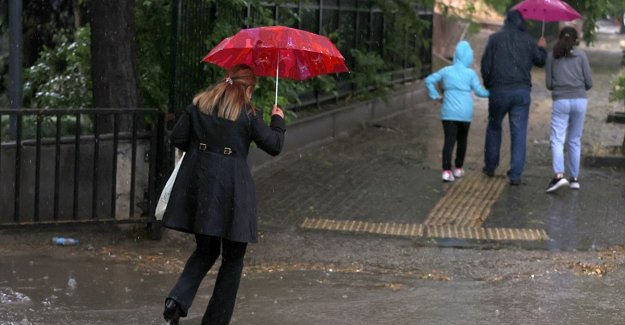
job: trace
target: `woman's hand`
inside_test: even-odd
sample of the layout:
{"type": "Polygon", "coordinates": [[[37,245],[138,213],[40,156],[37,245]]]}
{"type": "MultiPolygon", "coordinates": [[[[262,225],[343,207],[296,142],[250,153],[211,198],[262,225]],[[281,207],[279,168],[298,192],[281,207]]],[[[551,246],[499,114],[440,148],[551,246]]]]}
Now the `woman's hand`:
{"type": "Polygon", "coordinates": [[[284,118],[284,114],[282,110],[279,106],[275,105],[274,105],[272,109],[271,115],[277,115],[281,117],[282,118],[284,118]]]}

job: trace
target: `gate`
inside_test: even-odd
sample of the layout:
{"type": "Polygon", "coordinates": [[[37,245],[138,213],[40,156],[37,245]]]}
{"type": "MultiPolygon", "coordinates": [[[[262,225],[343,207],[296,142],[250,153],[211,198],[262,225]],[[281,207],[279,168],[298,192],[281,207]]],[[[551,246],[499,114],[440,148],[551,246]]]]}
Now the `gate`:
{"type": "Polygon", "coordinates": [[[76,224],[110,222],[119,223],[154,223],[154,209],[158,197],[157,188],[162,182],[161,167],[163,144],[163,114],[155,109],[0,109],[0,185],[0,227],[54,224],[76,224]]]}

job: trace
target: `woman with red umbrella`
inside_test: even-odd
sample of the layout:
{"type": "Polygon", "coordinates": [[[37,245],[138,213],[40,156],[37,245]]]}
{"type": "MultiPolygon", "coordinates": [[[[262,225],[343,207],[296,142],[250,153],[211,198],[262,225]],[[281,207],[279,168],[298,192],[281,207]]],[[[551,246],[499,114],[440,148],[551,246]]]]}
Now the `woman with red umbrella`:
{"type": "Polygon", "coordinates": [[[252,108],[251,100],[257,78],[251,68],[244,65],[236,65],[228,71],[226,77],[210,88],[196,95],[191,106],[187,107],[177,122],[171,134],[171,142],[186,153],[176,178],[163,219],[163,226],[195,235],[196,249],[188,259],[181,275],[165,300],[164,319],[172,324],[178,324],[179,318],[186,316],[201,282],[220,254],[222,259],[211,298],[202,320],[202,324],[228,324],[233,311],[243,266],[243,260],[247,244],[257,242],[256,194],[253,181],[246,159],[251,141],[270,155],[278,155],[283,147],[285,128],[283,111],[277,106],[273,107],[270,126],[265,125],[261,112],[252,108]]]}

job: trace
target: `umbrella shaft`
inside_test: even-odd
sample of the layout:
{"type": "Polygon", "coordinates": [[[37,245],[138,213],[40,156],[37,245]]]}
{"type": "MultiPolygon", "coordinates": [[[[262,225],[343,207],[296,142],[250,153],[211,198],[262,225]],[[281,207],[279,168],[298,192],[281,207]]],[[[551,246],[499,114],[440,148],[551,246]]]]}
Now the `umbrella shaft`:
{"type": "Polygon", "coordinates": [[[278,106],[277,105],[278,90],[279,78],[279,64],[278,62],[276,69],[276,82],[275,97],[275,101],[274,105],[278,106]]]}

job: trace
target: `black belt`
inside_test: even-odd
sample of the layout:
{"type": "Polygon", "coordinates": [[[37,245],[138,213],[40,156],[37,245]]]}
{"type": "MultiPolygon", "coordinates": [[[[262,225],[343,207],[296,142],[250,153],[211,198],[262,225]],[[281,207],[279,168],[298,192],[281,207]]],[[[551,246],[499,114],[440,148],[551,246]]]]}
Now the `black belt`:
{"type": "Polygon", "coordinates": [[[222,154],[226,156],[231,156],[235,157],[238,156],[234,150],[232,148],[228,147],[224,147],[218,146],[208,145],[204,143],[199,143],[199,145],[198,149],[201,151],[208,151],[219,154],[222,154]]]}

